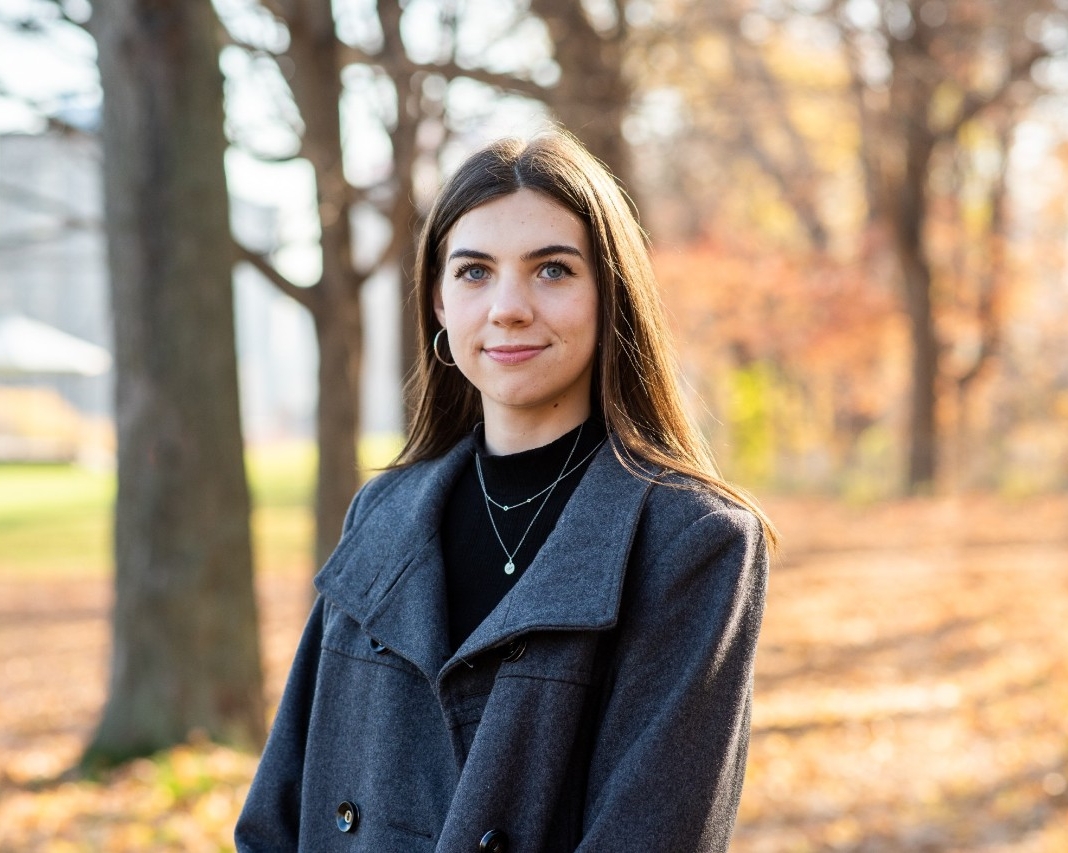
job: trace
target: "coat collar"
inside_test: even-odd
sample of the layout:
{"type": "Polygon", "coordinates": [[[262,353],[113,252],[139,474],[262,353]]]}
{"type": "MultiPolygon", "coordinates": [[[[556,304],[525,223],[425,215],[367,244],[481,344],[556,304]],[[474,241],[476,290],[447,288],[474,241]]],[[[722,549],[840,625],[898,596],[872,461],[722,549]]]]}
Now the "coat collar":
{"type": "Polygon", "coordinates": [[[315,580],[319,591],[359,623],[378,640],[413,663],[432,681],[448,661],[468,658],[524,632],[535,630],[605,630],[616,623],[626,564],[639,517],[651,483],[627,471],[616,458],[610,441],[597,453],[542,548],[517,584],[454,654],[449,653],[444,575],[438,526],[451,488],[475,446],[469,437],[443,456],[394,473],[377,489],[370,485],[367,506],[357,505],[356,520],[315,580]]]}

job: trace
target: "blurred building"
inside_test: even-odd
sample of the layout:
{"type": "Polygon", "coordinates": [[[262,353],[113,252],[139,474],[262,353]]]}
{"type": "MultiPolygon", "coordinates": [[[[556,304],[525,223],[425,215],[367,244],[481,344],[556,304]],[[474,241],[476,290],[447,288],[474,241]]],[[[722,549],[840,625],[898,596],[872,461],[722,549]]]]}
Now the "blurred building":
{"type": "MultiPolygon", "coordinates": [[[[20,315],[49,325],[90,343],[111,349],[110,319],[107,301],[106,257],[101,217],[100,156],[98,143],[88,135],[0,135],[0,316],[20,315]]],[[[79,411],[91,415],[110,415],[112,403],[112,371],[95,376],[48,373],[3,377],[2,384],[53,388],[79,411]]]]}
{"type": "MultiPolygon", "coordinates": [[[[94,136],[84,134],[0,135],[0,316],[21,315],[113,352],[103,215],[100,147],[94,136]]],[[[241,264],[235,271],[235,298],[242,412],[246,438],[253,441],[314,435],[317,355],[313,325],[305,310],[277,291],[250,268],[241,264]]],[[[399,308],[392,280],[371,281],[365,289],[365,316],[369,317],[363,398],[364,428],[375,433],[400,430],[401,408],[397,336],[399,308]]],[[[0,388],[23,388],[50,391],[87,420],[112,418],[114,370],[95,376],[49,373],[0,376],[0,388]]],[[[265,250],[276,245],[277,210],[234,199],[231,212],[234,229],[246,243],[265,250]]],[[[0,406],[12,407],[11,396],[0,399],[0,406]]]]}

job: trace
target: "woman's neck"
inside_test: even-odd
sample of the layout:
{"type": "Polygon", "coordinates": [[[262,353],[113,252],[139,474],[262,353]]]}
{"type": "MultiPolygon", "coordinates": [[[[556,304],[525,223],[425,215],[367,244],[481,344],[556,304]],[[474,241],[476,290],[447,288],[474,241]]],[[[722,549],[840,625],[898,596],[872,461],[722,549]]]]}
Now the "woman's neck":
{"type": "Polygon", "coordinates": [[[484,440],[487,452],[491,455],[504,455],[518,453],[547,445],[574,429],[587,420],[591,413],[588,404],[584,410],[564,413],[559,417],[548,419],[543,416],[535,418],[524,418],[521,412],[511,412],[504,416],[485,412],[484,429],[484,440]]]}

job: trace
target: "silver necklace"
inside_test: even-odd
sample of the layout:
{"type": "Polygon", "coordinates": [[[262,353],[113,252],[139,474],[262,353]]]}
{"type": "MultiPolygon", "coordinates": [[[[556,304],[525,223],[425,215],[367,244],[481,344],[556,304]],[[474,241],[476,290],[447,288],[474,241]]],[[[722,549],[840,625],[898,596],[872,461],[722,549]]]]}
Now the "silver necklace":
{"type": "Polygon", "coordinates": [[[581,460],[568,470],[567,470],[555,481],[540,491],[528,498],[513,504],[505,505],[498,502],[490,496],[484,491],[486,499],[492,504],[504,512],[526,505],[552,489],[561,481],[569,476],[580,468],[601,447],[605,439],[602,439],[598,444],[587,453],[581,460]]]}
{"type": "MultiPolygon", "coordinates": [[[[514,550],[510,552],[505,545],[497,527],[492,510],[491,503],[496,504],[488,495],[480,462],[479,454],[475,454],[476,469],[492,528],[499,543],[506,554],[507,560],[503,568],[506,575],[512,575],[516,569],[514,559],[538,517],[546,505],[554,489],[568,473],[568,467],[581,438],[583,424],[579,428],[574,444],[565,462],[560,474],[552,484],[544,490],[545,497],[535,513],[514,550]]],[[[523,503],[529,503],[532,498],[523,503]]]]}

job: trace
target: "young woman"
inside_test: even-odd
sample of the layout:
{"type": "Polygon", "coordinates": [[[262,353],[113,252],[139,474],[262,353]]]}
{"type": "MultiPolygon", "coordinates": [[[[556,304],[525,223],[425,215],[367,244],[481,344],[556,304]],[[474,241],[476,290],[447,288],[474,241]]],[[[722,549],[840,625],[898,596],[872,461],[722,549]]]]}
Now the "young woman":
{"type": "Polygon", "coordinates": [[[554,132],[529,142],[501,141],[470,157],[444,187],[421,235],[416,283],[423,350],[415,387],[419,400],[407,445],[393,468],[370,481],[355,497],[336,551],[316,578],[318,595],[264,754],[235,832],[239,851],[506,853],[642,853],[727,850],[739,800],[748,740],[753,660],[764,600],[770,525],[752,502],[720,479],[683,410],[644,236],[611,176],[572,138],[554,132]]]}

